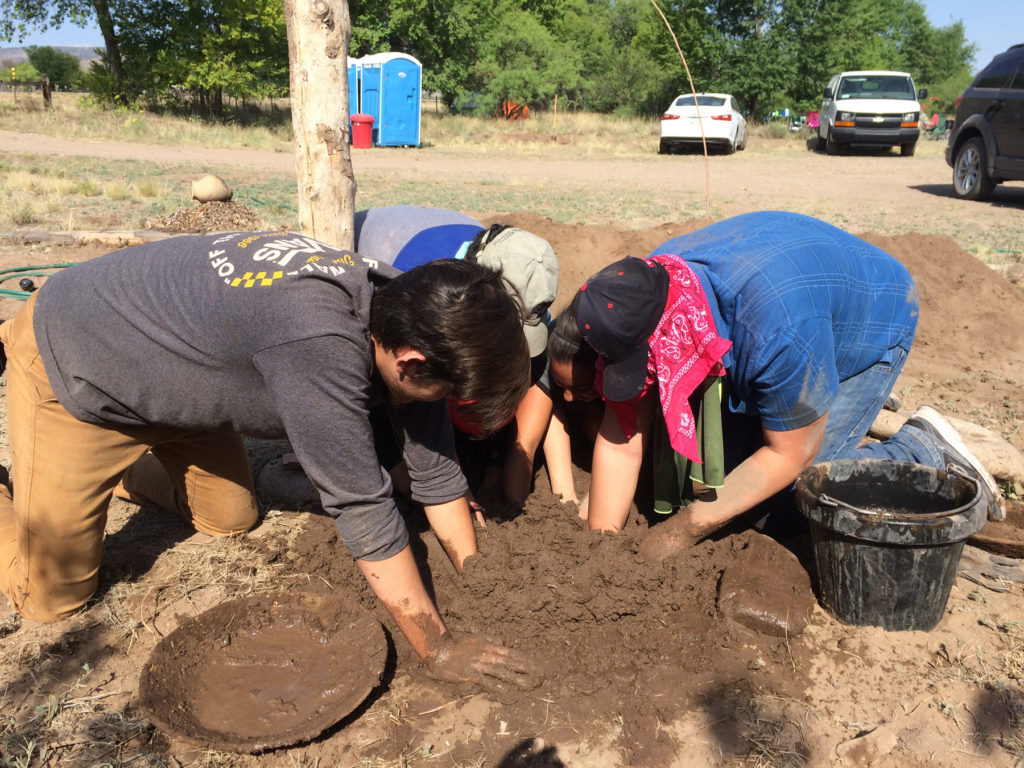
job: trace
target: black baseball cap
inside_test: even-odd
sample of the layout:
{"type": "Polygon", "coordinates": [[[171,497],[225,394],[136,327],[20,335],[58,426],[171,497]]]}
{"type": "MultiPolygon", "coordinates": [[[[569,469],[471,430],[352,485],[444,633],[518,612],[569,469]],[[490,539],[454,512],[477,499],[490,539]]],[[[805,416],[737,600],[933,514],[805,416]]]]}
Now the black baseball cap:
{"type": "Polygon", "coordinates": [[[633,257],[627,257],[609,265],[593,276],[581,287],[575,300],[576,321],[582,337],[603,359],[603,394],[610,401],[628,401],[642,391],[647,375],[648,339],[659,323],[668,297],[670,278],[665,268],[658,263],[633,257]]]}

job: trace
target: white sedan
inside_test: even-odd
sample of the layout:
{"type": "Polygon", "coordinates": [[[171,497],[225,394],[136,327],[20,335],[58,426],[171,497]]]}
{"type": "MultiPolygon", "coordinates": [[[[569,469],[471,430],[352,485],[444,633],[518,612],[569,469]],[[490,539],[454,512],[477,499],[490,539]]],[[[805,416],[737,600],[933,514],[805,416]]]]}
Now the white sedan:
{"type": "Polygon", "coordinates": [[[676,98],[661,118],[661,135],[659,152],[663,154],[682,147],[700,148],[702,143],[702,132],[709,148],[719,147],[730,153],[745,148],[747,139],[746,130],[746,121],[735,98],[728,94],[714,93],[682,94],[676,98]]]}

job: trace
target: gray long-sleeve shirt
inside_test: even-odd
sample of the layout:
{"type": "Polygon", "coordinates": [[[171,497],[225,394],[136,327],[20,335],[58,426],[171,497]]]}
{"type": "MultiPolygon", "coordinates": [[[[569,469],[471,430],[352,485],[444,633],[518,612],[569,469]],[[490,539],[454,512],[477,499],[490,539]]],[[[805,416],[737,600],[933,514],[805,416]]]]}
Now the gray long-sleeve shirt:
{"type": "MultiPolygon", "coordinates": [[[[85,422],[113,426],[159,425],[202,430],[231,430],[258,437],[289,439],[304,470],[318,489],[324,509],[336,519],[341,539],[356,557],[384,560],[404,547],[409,537],[391,495],[390,480],[376,459],[367,411],[387,394],[373,370],[368,321],[373,289],[397,274],[395,270],[297,234],[282,232],[246,233],[179,237],[126,249],[65,269],[48,280],[38,296],[33,325],[43,362],[57,398],[72,415],[85,422]]],[[[448,502],[466,493],[466,483],[456,462],[447,408],[441,403],[416,403],[392,410],[413,481],[413,497],[426,505],[448,502]]]]}

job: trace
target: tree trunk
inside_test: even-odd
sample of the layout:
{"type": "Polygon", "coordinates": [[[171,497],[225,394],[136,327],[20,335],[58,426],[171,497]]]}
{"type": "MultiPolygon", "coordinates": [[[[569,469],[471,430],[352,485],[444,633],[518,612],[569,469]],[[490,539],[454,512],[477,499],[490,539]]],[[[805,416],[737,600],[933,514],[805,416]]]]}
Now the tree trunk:
{"type": "Polygon", "coordinates": [[[351,28],[347,0],[283,0],[288,37],[292,120],[295,137],[300,224],[303,232],[331,245],[352,250],[354,245],[354,208],[356,184],[351,164],[348,104],[348,50],[351,28]]]}
{"type": "Polygon", "coordinates": [[[114,84],[116,100],[122,104],[128,103],[124,82],[123,64],[115,31],[107,0],[93,0],[93,6],[96,12],[97,22],[104,39],[107,63],[114,84]]]}

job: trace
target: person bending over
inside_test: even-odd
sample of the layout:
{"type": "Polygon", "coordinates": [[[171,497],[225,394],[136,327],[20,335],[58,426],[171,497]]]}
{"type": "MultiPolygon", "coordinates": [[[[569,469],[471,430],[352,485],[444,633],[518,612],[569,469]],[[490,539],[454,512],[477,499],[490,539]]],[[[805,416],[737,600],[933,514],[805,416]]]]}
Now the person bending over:
{"type": "MultiPolygon", "coordinates": [[[[559,263],[549,243],[535,234],[504,225],[483,226],[480,222],[455,211],[408,205],[363,209],[355,214],[355,249],[361,256],[394,266],[403,271],[438,258],[462,260],[501,270],[512,291],[520,296],[527,310],[523,325],[529,349],[531,386],[515,412],[515,420],[499,433],[484,441],[469,421],[460,415],[459,402],[452,400],[452,413],[456,428],[457,452],[470,474],[478,479],[474,491],[481,496],[499,492],[512,507],[522,507],[532,488],[536,454],[544,442],[552,413],[553,403],[545,350],[551,318],[548,310],[558,291],[559,263]]],[[[382,459],[401,485],[403,469],[396,451],[387,447],[387,436],[378,431],[382,459]]],[[[553,493],[563,493],[563,489],[553,482],[553,493]]]]}
{"type": "MultiPolygon", "coordinates": [[[[678,552],[755,507],[791,489],[800,472],[813,463],[842,458],[880,458],[912,462],[969,475],[983,488],[991,520],[1003,518],[998,486],[945,418],[927,405],[917,410],[901,429],[885,441],[861,445],[901,371],[916,331],[919,299],[909,272],[891,255],[825,222],[791,212],[758,212],[727,219],[662,244],[646,259],[626,258],[609,265],[582,285],[572,303],[579,340],[599,354],[593,383],[608,405],[594,448],[588,525],[595,530],[620,531],[636,490],[646,437],[651,436],[656,510],[677,514],[651,529],[641,546],[641,554],[655,562],[678,552]]],[[[793,504],[782,505],[779,515],[795,515],[793,504]]],[[[556,382],[560,365],[553,359],[556,382]]]]}
{"type": "Polygon", "coordinates": [[[365,577],[413,648],[442,680],[531,685],[532,662],[486,638],[449,632],[420,578],[387,475],[376,458],[368,414],[377,402],[386,406],[401,441],[413,497],[424,504],[430,522],[457,570],[478,550],[464,479],[455,459],[446,397],[469,403],[466,415],[485,433],[499,428],[514,410],[528,387],[528,355],[519,306],[507,292],[498,271],[447,259],[402,273],[301,235],[280,231],[178,237],[121,250],[69,268],[51,277],[0,332],[8,360],[7,389],[13,492],[0,492],[0,588],[22,616],[49,623],[84,607],[97,586],[108,506],[112,495],[173,510],[201,531],[215,536],[241,534],[257,523],[258,511],[243,435],[288,440],[365,577]]]}

